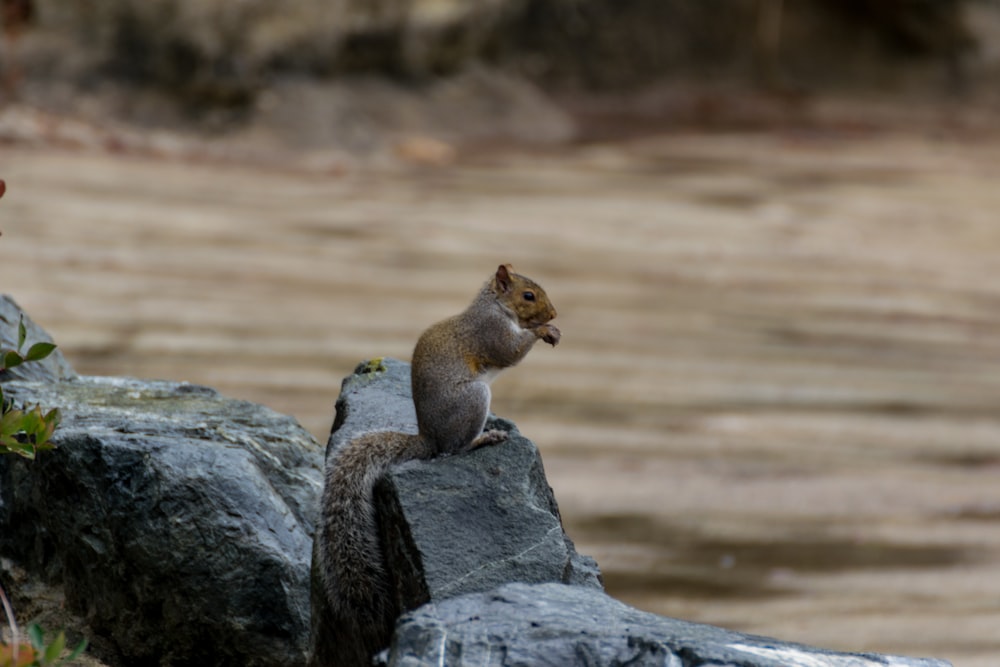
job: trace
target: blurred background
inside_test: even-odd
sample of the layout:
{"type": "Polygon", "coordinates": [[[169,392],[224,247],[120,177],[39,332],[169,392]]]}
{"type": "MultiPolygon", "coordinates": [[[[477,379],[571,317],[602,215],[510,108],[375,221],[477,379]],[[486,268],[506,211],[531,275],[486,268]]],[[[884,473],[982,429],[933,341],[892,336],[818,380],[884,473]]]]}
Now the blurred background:
{"type": "Polygon", "coordinates": [[[52,334],[78,372],[172,379],[204,384],[294,415],[324,444],[340,381],[362,359],[386,355],[406,359],[424,327],[463,308],[499,262],[507,262],[544,285],[559,311],[562,344],[538,349],[494,386],[494,408],[539,444],[570,535],[600,562],[610,594],[653,612],[834,648],[937,656],[966,667],[1000,664],[1000,191],[1000,2],[993,0],[442,0],[1,0],[0,174],[9,188],[0,206],[0,287],[52,334]]]}

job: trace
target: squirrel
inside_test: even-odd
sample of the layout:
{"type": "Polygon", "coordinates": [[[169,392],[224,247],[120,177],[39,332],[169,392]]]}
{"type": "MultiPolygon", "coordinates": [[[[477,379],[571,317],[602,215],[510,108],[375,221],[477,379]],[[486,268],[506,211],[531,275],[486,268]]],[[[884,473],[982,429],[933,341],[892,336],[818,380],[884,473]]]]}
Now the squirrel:
{"type": "Polygon", "coordinates": [[[500,372],[519,363],[539,339],[555,347],[562,333],[550,322],[557,314],[541,285],[501,264],[465,311],[431,326],[420,336],[413,353],[411,367],[412,396],[416,410],[418,435],[379,430],[358,436],[341,449],[326,467],[316,551],[323,594],[342,636],[359,645],[351,660],[368,666],[371,656],[389,644],[396,614],[377,531],[372,492],[377,481],[391,466],[402,462],[464,452],[505,441],[507,433],[501,430],[484,430],[492,397],[489,385],[500,372]]]}

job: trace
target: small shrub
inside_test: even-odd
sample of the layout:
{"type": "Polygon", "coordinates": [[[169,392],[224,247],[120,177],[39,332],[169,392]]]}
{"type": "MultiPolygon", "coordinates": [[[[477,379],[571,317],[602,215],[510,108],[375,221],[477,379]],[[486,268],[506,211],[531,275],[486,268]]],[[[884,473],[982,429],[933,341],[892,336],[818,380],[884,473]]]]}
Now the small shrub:
{"type": "Polygon", "coordinates": [[[65,633],[61,631],[49,643],[45,642],[43,631],[37,624],[28,625],[27,632],[29,642],[20,642],[16,644],[6,644],[0,643],[0,667],[54,667],[60,665],[67,665],[77,658],[86,648],[87,644],[85,639],[67,654],[65,633]]]}
{"type": "MultiPolygon", "coordinates": [[[[16,409],[12,400],[6,399],[0,384],[0,454],[17,454],[33,460],[38,450],[53,449],[50,439],[55,429],[61,421],[61,412],[56,408],[43,412],[39,405],[29,409],[16,409]]],[[[41,342],[33,344],[26,352],[22,352],[26,338],[26,328],[21,316],[18,326],[18,342],[16,350],[0,350],[0,372],[20,365],[24,363],[44,359],[56,348],[56,344],[41,342]]]]}
{"type": "Polygon", "coordinates": [[[0,604],[6,617],[12,638],[10,643],[0,642],[0,667],[46,667],[69,664],[85,650],[87,643],[85,639],[65,656],[66,640],[64,632],[60,631],[50,643],[46,644],[42,629],[36,624],[29,625],[27,629],[27,637],[29,641],[21,641],[19,632],[9,600],[2,587],[0,587],[0,604]]]}

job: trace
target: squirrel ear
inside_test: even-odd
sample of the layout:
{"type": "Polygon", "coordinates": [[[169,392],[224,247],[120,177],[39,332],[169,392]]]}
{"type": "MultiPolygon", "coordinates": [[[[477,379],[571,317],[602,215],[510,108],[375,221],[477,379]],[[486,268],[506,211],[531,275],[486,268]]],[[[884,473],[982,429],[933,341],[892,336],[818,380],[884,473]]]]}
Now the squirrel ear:
{"type": "Polygon", "coordinates": [[[510,264],[503,264],[498,267],[495,277],[498,286],[502,292],[508,292],[511,287],[511,279],[509,271],[512,268],[510,264]]]}

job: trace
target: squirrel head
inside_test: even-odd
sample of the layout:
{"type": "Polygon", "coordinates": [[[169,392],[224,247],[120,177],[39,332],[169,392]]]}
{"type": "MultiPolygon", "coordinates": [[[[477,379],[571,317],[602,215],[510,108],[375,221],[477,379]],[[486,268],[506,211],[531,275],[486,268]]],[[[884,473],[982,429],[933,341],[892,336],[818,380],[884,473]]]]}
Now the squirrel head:
{"type": "Polygon", "coordinates": [[[528,328],[544,324],[555,318],[557,313],[542,287],[529,278],[513,272],[513,267],[509,264],[501,264],[492,279],[492,286],[500,302],[516,316],[521,327],[528,328]]]}

